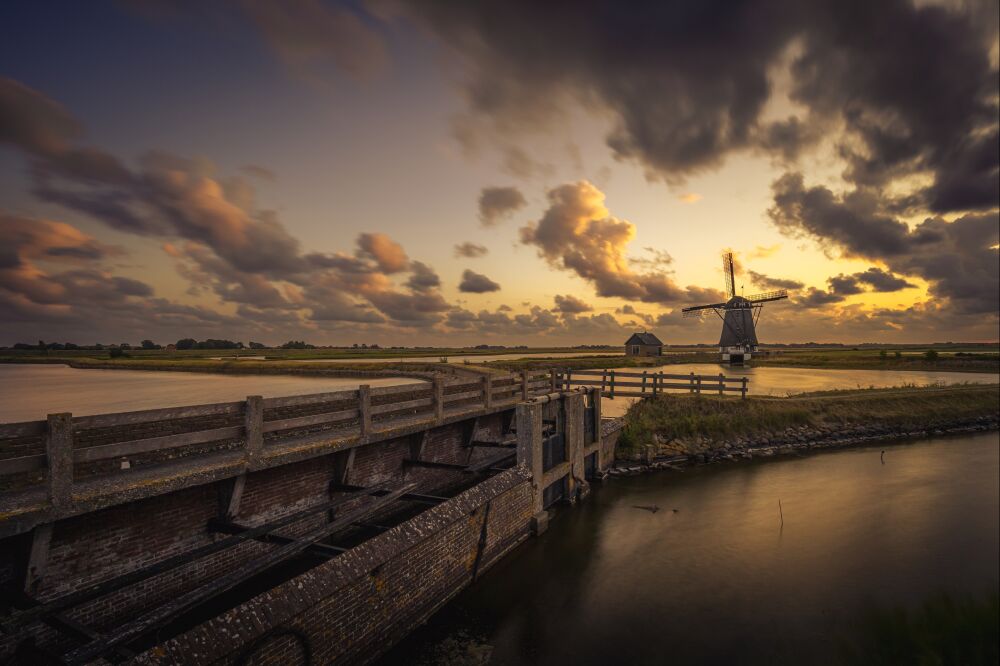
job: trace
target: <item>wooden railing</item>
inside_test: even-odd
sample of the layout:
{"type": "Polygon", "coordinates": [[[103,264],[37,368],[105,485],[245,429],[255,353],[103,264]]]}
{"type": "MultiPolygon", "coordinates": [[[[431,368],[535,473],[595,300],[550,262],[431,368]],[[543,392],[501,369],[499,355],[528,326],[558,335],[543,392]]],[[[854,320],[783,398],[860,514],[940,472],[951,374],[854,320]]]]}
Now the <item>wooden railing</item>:
{"type": "Polygon", "coordinates": [[[618,397],[651,397],[665,391],[681,391],[699,395],[703,393],[717,393],[723,395],[728,392],[737,393],[745,399],[747,395],[749,381],[747,377],[727,377],[723,375],[669,374],[662,372],[627,372],[611,370],[565,370],[557,373],[556,382],[559,389],[567,390],[581,386],[601,388],[603,397],[611,399],[618,397]]]}
{"type": "Polygon", "coordinates": [[[272,450],[312,441],[366,438],[407,425],[433,424],[464,413],[504,407],[553,390],[556,376],[547,370],[446,381],[442,377],[430,382],[381,387],[361,386],[357,389],[317,394],[270,398],[250,396],[244,401],[77,417],[67,413],[49,415],[46,420],[0,424],[0,490],[25,490],[44,485],[53,509],[71,503],[74,484],[80,480],[148,465],[222,453],[241,459],[252,469],[272,450]]]}

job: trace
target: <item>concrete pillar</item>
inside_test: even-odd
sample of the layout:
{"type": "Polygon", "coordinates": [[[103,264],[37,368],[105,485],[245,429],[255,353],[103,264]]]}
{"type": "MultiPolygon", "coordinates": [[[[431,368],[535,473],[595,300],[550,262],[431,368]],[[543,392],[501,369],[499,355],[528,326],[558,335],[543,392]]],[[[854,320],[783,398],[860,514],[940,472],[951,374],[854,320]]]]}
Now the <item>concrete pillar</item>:
{"type": "Polygon", "coordinates": [[[444,379],[440,376],[435,376],[433,380],[433,402],[435,422],[439,423],[443,420],[444,406],[444,379]]]}
{"type": "Polygon", "coordinates": [[[601,430],[602,408],[602,390],[598,387],[590,389],[590,399],[593,406],[593,430],[596,444],[598,442],[597,468],[599,472],[604,472],[613,461],[604,459],[601,430]]]}
{"type": "Polygon", "coordinates": [[[516,407],[517,463],[529,471],[532,479],[533,507],[532,531],[537,535],[544,531],[547,525],[547,513],[544,509],[543,500],[543,477],[542,424],[542,405],[537,403],[519,403],[516,407]]]}
{"type": "Polygon", "coordinates": [[[74,480],[72,415],[68,413],[48,414],[45,443],[48,467],[48,498],[55,513],[70,506],[72,502],[72,491],[74,480]]]}
{"type": "Polygon", "coordinates": [[[570,473],[567,479],[569,498],[573,499],[586,496],[589,492],[589,485],[586,480],[584,457],[584,417],[585,413],[584,394],[580,392],[571,392],[563,396],[565,418],[564,427],[567,459],[570,464],[570,473]]]}

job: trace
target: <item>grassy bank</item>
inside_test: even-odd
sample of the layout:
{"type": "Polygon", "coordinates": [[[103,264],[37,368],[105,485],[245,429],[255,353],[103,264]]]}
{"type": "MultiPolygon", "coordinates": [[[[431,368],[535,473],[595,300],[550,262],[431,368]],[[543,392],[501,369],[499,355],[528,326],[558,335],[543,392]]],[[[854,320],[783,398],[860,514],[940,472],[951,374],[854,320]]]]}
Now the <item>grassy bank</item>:
{"type": "Polygon", "coordinates": [[[983,372],[1000,373],[1000,354],[994,351],[942,351],[927,349],[915,349],[898,351],[872,349],[838,350],[802,350],[782,351],[776,354],[753,358],[753,365],[761,367],[769,366],[838,369],[872,369],[920,371],[983,372]],[[935,351],[929,358],[927,351],[935,351]]]}
{"type": "Polygon", "coordinates": [[[892,427],[918,428],[935,421],[997,415],[1000,410],[1000,385],[958,385],[947,387],[911,387],[804,394],[790,398],[752,397],[744,400],[706,396],[695,397],[685,394],[670,394],[637,402],[627,412],[620,442],[625,449],[636,449],[667,441],[706,438],[715,440],[756,437],[800,426],[832,429],[875,423],[892,427]]]}

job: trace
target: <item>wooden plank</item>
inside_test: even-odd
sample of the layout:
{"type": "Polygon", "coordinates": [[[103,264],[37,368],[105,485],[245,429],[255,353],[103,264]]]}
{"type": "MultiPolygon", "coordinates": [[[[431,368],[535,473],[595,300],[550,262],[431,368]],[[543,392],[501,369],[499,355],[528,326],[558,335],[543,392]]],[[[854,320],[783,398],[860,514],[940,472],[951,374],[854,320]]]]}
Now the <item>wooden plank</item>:
{"type": "Polygon", "coordinates": [[[263,431],[265,433],[288,429],[351,420],[357,418],[359,414],[359,409],[351,409],[334,412],[328,412],[319,414],[283,419],[272,421],[265,421],[263,425],[263,431]]]}
{"type": "Polygon", "coordinates": [[[467,389],[478,388],[482,385],[480,380],[476,380],[474,381],[455,381],[445,382],[445,387],[449,389],[467,389]]]}
{"type": "Polygon", "coordinates": [[[433,382],[433,398],[434,416],[435,422],[439,422],[443,420],[444,402],[444,392],[443,394],[444,384],[442,378],[436,375],[433,382]]]}
{"type": "Polygon", "coordinates": [[[416,408],[433,406],[434,400],[428,397],[408,401],[388,403],[371,407],[371,414],[375,415],[416,408]]]}
{"type": "Polygon", "coordinates": [[[45,431],[46,421],[39,420],[26,422],[6,423],[0,424],[0,438],[4,439],[11,438],[34,436],[39,436],[43,435],[45,431]]]}
{"type": "Polygon", "coordinates": [[[418,383],[399,385],[375,387],[370,388],[372,396],[396,395],[409,393],[417,391],[422,392],[430,392],[432,389],[431,383],[422,381],[418,383]]]}
{"type": "Polygon", "coordinates": [[[219,415],[238,414],[242,413],[244,404],[242,400],[237,402],[217,403],[204,405],[148,410],[88,416],[80,416],[73,419],[74,429],[85,429],[126,425],[184,418],[219,415]]]}
{"type": "Polygon", "coordinates": [[[232,426],[222,428],[169,435],[159,437],[127,441],[104,445],[76,449],[73,453],[73,459],[77,462],[88,462],[183,446],[193,444],[203,443],[239,437],[243,435],[244,426],[232,426]]]}
{"type": "Polygon", "coordinates": [[[264,408],[270,408],[296,406],[300,406],[330,402],[354,400],[357,394],[355,390],[343,390],[345,391],[330,392],[314,394],[269,398],[264,398],[264,408]]]}
{"type": "Polygon", "coordinates": [[[0,476],[2,476],[31,471],[42,470],[46,468],[46,454],[35,454],[31,455],[4,459],[0,460],[0,476]]]}
{"type": "Polygon", "coordinates": [[[446,404],[460,400],[477,397],[481,397],[481,392],[478,390],[473,390],[460,393],[447,394],[443,397],[446,404]]]}

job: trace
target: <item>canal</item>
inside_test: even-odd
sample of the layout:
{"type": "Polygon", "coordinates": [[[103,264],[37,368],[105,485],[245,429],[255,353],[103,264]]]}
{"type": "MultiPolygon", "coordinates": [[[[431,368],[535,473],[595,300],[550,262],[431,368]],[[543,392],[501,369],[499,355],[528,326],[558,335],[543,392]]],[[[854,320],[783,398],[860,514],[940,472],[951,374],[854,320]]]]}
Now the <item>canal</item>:
{"type": "Polygon", "coordinates": [[[408,664],[686,664],[845,663],[851,647],[873,632],[872,612],[914,608],[939,594],[983,600],[997,593],[1000,552],[1000,435],[989,433],[971,436],[945,437],[890,446],[861,448],[765,462],[742,463],[620,478],[598,487],[580,507],[559,512],[544,535],[521,546],[389,653],[381,666],[408,664]]]}

